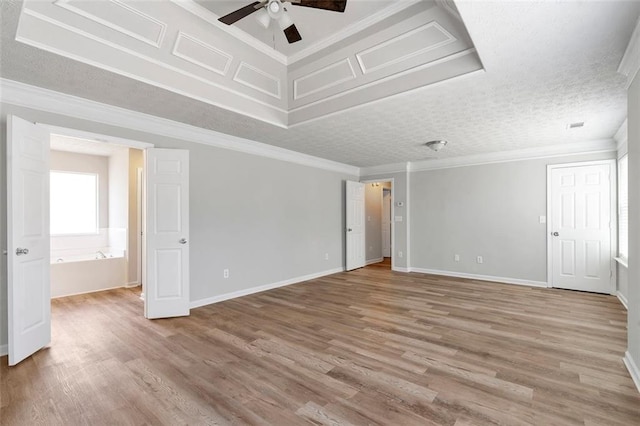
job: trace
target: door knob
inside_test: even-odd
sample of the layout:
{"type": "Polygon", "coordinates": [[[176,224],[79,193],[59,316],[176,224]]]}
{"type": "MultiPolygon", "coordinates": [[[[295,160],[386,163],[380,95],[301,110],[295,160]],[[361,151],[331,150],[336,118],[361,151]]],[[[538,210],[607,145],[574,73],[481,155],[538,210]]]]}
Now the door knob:
{"type": "Polygon", "coordinates": [[[16,255],[20,256],[21,255],[27,255],[29,252],[30,251],[26,248],[17,248],[16,251],[16,255]]]}
{"type": "Polygon", "coordinates": [[[352,232],[352,228],[348,228],[347,230],[348,232],[352,232]]]}
{"type": "Polygon", "coordinates": [[[557,232],[552,232],[551,234],[554,236],[559,236],[559,233],[557,232]]]}
{"type": "Polygon", "coordinates": [[[186,244],[187,242],[188,241],[184,238],[183,238],[179,240],[179,243],[182,244],[186,244]]]}

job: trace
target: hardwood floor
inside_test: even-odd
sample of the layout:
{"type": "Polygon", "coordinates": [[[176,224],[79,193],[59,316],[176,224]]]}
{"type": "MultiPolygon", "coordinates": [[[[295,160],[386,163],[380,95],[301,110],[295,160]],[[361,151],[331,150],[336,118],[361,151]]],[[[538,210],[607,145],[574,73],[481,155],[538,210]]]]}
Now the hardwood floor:
{"type": "Polygon", "coordinates": [[[203,424],[476,425],[640,425],[640,397],[621,360],[626,346],[626,312],[615,297],[560,290],[533,288],[417,274],[402,274],[374,266],[192,310],[191,317],[150,321],[142,318],[142,303],[134,291],[124,289],[54,300],[53,305],[53,344],[14,368],[7,368],[7,357],[1,358],[1,425],[203,424]]]}

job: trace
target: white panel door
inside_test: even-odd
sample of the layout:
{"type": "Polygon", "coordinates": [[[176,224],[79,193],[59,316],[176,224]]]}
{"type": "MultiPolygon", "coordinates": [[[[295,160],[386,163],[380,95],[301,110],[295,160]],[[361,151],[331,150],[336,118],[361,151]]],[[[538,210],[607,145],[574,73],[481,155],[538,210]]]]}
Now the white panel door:
{"type": "Polygon", "coordinates": [[[50,286],[49,194],[49,132],[41,127],[14,116],[7,116],[7,196],[8,206],[7,213],[8,235],[8,345],[9,365],[14,365],[50,343],[51,337],[50,286]]]}
{"type": "Polygon", "coordinates": [[[365,265],[365,184],[351,181],[346,181],[346,269],[351,270],[366,266],[365,265]]]}
{"type": "Polygon", "coordinates": [[[551,220],[549,225],[551,242],[551,286],[561,288],[603,293],[614,293],[615,287],[612,278],[612,245],[611,238],[612,216],[611,212],[613,203],[611,186],[612,164],[597,164],[592,165],[552,168],[550,176],[551,182],[551,220]]]}
{"type": "Polygon", "coordinates": [[[159,149],[145,149],[145,163],[146,177],[144,190],[146,210],[145,268],[144,285],[145,317],[150,319],[183,316],[189,315],[189,150],[159,149]]]}
{"type": "Polygon", "coordinates": [[[391,191],[389,190],[383,189],[382,218],[382,253],[383,257],[391,257],[391,191]]]}

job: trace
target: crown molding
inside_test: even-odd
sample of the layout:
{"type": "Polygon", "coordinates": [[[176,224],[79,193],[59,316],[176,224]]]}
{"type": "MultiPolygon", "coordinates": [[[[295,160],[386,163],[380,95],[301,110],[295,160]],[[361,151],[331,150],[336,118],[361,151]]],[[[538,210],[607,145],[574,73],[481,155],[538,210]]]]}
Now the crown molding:
{"type": "Polygon", "coordinates": [[[167,119],[102,103],[2,78],[0,84],[1,102],[22,107],[68,116],[104,124],[201,144],[245,153],[354,176],[359,176],[360,169],[357,167],[304,154],[270,145],[167,119]]]}
{"type": "Polygon", "coordinates": [[[616,141],[616,148],[618,152],[619,152],[626,148],[627,143],[628,139],[628,119],[625,119],[621,126],[617,131],[614,136],[614,140],[616,141]]]}
{"type": "Polygon", "coordinates": [[[288,65],[288,60],[287,56],[273,49],[272,47],[248,34],[237,27],[232,25],[227,25],[218,21],[219,16],[192,0],[169,0],[172,2],[214,26],[226,32],[244,43],[284,65],[288,65]]]}
{"type": "Polygon", "coordinates": [[[639,18],[632,34],[624,55],[620,63],[617,71],[627,77],[627,89],[631,84],[631,83],[640,70],[640,18],[639,18]]]}
{"type": "Polygon", "coordinates": [[[518,161],[557,157],[571,155],[575,155],[604,152],[616,151],[616,142],[612,139],[605,139],[601,140],[597,140],[532,148],[479,154],[464,156],[414,162],[410,162],[408,167],[410,172],[479,165],[518,161]]]}
{"type": "Polygon", "coordinates": [[[401,162],[403,163],[397,163],[389,164],[367,167],[360,168],[360,176],[365,177],[385,174],[396,173],[404,173],[408,171],[407,167],[409,163],[401,162]]]}
{"type": "Polygon", "coordinates": [[[324,39],[296,53],[289,56],[287,60],[287,65],[292,64],[308,57],[336,43],[386,19],[391,16],[409,7],[422,1],[423,0],[399,0],[394,2],[390,2],[390,6],[383,9],[361,20],[354,23],[324,39]]]}
{"type": "Polygon", "coordinates": [[[288,56],[275,50],[270,46],[236,27],[223,24],[218,21],[219,16],[192,0],[169,0],[204,20],[209,23],[225,31],[246,44],[284,65],[289,65],[306,58],[383,20],[423,0],[400,0],[390,3],[390,6],[367,17],[296,53],[288,56]]]}

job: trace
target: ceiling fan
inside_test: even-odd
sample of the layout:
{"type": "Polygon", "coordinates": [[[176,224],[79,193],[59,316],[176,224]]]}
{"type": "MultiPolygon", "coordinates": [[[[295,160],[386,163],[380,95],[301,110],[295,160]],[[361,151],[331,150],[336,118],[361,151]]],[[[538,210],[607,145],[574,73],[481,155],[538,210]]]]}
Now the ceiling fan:
{"type": "MultiPolygon", "coordinates": [[[[222,23],[230,25],[255,12],[260,13],[257,17],[258,21],[267,29],[271,20],[276,20],[283,31],[289,43],[294,43],[303,39],[289,15],[282,0],[263,0],[257,1],[228,14],[218,19],[222,23]]],[[[296,6],[301,6],[332,11],[343,13],[346,7],[347,0],[288,0],[286,2],[296,6]]]]}

